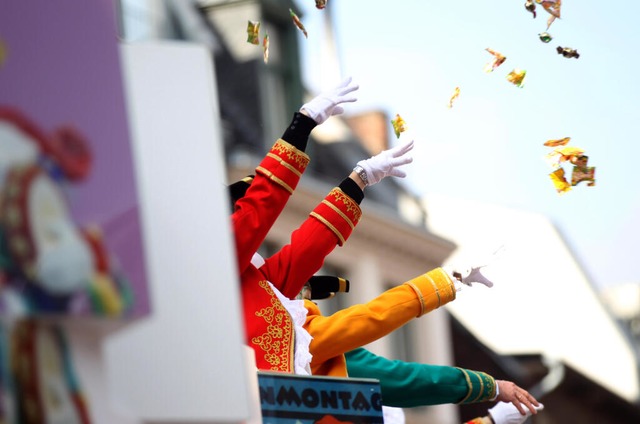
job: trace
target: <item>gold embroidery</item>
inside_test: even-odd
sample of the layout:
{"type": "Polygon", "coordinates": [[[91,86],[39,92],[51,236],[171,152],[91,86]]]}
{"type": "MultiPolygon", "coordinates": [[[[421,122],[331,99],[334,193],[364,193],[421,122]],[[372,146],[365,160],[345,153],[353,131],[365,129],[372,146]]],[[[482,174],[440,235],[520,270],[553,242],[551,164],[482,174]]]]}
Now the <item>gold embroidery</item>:
{"type": "Polygon", "coordinates": [[[353,214],[353,220],[357,223],[361,218],[362,213],[360,208],[358,204],[350,197],[343,192],[340,188],[336,187],[330,191],[329,196],[333,196],[337,201],[341,201],[346,207],[346,211],[353,214]]]}
{"type": "Polygon", "coordinates": [[[285,308],[277,298],[266,280],[262,280],[257,284],[266,291],[270,298],[271,306],[263,308],[255,312],[255,315],[264,319],[267,324],[266,331],[261,335],[252,338],[251,342],[263,351],[265,361],[271,365],[271,370],[289,372],[293,371],[293,327],[291,319],[285,308]]]}
{"type": "Polygon", "coordinates": [[[281,139],[279,139],[272,148],[272,151],[278,152],[293,162],[299,165],[300,168],[305,168],[308,164],[310,160],[309,156],[299,150],[295,147],[289,143],[281,139]]]}
{"type": "Polygon", "coordinates": [[[334,211],[341,217],[346,221],[351,228],[353,230],[355,226],[347,216],[337,207],[328,201],[323,199],[322,204],[323,204],[327,206],[334,211]]]}

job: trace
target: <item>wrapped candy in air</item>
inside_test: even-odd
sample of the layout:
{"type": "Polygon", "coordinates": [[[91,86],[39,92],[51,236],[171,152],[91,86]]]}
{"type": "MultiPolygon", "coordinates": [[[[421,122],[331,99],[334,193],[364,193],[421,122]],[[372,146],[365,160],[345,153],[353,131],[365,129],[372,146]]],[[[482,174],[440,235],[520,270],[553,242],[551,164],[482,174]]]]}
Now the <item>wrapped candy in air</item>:
{"type": "Polygon", "coordinates": [[[543,32],[539,34],[539,36],[540,40],[545,43],[549,43],[553,38],[552,37],[549,33],[545,32],[543,32]]]}
{"type": "Polygon", "coordinates": [[[487,64],[484,68],[485,72],[489,73],[496,69],[498,67],[503,63],[505,62],[506,58],[505,56],[500,53],[489,48],[484,49],[495,57],[494,58],[493,61],[487,64]]]}
{"type": "Polygon", "coordinates": [[[297,28],[301,30],[307,39],[308,35],[306,29],[297,15],[290,7],[289,11],[292,19],[297,28]]]}
{"type": "Polygon", "coordinates": [[[263,60],[266,65],[268,63],[269,55],[269,36],[270,35],[266,34],[264,35],[262,44],[263,46],[263,60]]]}
{"type": "Polygon", "coordinates": [[[460,95],[460,89],[459,87],[455,87],[454,92],[450,98],[448,106],[450,108],[452,108],[454,100],[460,95]]]}
{"type": "Polygon", "coordinates": [[[259,36],[260,22],[258,21],[248,21],[247,32],[248,35],[247,42],[255,45],[259,45],[259,36]]]}
{"type": "Polygon", "coordinates": [[[391,121],[396,137],[399,138],[401,133],[405,131],[406,129],[406,124],[402,117],[398,114],[396,114],[396,117],[392,120],[391,121]]]}
{"type": "Polygon", "coordinates": [[[525,78],[526,76],[526,70],[513,69],[506,77],[507,81],[508,81],[520,88],[523,87],[525,78]]]}
{"type": "Polygon", "coordinates": [[[533,18],[536,18],[537,16],[536,11],[536,7],[535,3],[531,0],[527,0],[525,3],[525,9],[533,14],[533,18]]]}
{"type": "Polygon", "coordinates": [[[544,146],[551,147],[563,146],[567,144],[568,144],[571,139],[571,137],[565,137],[561,139],[553,139],[549,140],[544,143],[544,146]]]}
{"type": "Polygon", "coordinates": [[[588,160],[588,156],[582,155],[574,158],[572,161],[574,164],[572,172],[571,181],[571,185],[575,186],[583,181],[588,182],[587,186],[595,186],[595,167],[587,166],[588,160]]]}
{"type": "Polygon", "coordinates": [[[562,54],[564,58],[579,58],[580,56],[576,49],[565,47],[558,46],[556,50],[557,50],[558,54],[562,54]]]}
{"type": "Polygon", "coordinates": [[[555,187],[557,192],[561,194],[567,192],[571,190],[571,185],[566,181],[565,176],[565,172],[563,168],[559,168],[551,173],[549,175],[555,187]]]}

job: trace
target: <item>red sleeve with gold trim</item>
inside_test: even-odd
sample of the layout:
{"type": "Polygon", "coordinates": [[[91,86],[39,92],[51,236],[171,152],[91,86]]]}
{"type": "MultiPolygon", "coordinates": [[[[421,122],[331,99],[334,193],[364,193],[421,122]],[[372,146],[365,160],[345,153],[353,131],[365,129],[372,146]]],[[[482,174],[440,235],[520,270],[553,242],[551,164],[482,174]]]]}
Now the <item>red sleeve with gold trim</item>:
{"type": "Polygon", "coordinates": [[[284,208],[291,194],[296,187],[302,174],[309,162],[309,156],[280,138],[256,169],[256,176],[244,196],[236,202],[234,211],[232,215],[232,222],[236,245],[236,252],[240,273],[249,265],[252,256],[262,244],[273,224],[284,208]]]}
{"type": "Polygon", "coordinates": [[[337,245],[342,245],[348,239],[361,217],[361,210],[357,203],[347,195],[340,188],[334,188],[314,210],[306,221],[296,230],[292,233],[290,244],[286,245],[276,254],[265,260],[265,264],[260,269],[266,278],[286,296],[290,298],[296,297],[305,283],[321,268],[327,255],[331,253],[337,245]]]}
{"type": "Polygon", "coordinates": [[[334,357],[377,340],[410,321],[455,299],[455,287],[448,274],[439,267],[401,285],[388,290],[368,303],[352,306],[325,317],[320,314],[314,302],[304,301],[309,312],[304,326],[313,338],[309,348],[313,357],[311,365],[312,371],[322,363],[334,357]]]}

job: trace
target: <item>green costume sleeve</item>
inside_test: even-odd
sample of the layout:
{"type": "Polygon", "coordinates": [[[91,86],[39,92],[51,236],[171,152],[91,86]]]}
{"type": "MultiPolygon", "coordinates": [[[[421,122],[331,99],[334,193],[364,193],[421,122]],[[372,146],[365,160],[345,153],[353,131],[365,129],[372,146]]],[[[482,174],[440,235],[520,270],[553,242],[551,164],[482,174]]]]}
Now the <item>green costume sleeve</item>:
{"type": "Polygon", "coordinates": [[[496,395],[496,384],[494,378],[485,373],[458,368],[392,360],[376,355],[363,348],[358,348],[345,354],[349,377],[376,379],[380,381],[383,404],[387,406],[402,407],[412,407],[452,403],[473,403],[492,400],[496,395]]]}

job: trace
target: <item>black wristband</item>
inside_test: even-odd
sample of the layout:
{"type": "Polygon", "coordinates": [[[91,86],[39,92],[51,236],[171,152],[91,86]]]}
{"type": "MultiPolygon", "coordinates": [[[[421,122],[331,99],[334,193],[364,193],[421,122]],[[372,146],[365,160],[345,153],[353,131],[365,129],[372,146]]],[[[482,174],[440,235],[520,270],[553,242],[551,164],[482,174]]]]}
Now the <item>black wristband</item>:
{"type": "Polygon", "coordinates": [[[282,139],[291,144],[301,151],[305,151],[310,133],[318,124],[311,118],[299,112],[295,112],[292,120],[289,126],[282,135],[282,139]]]}
{"type": "Polygon", "coordinates": [[[340,183],[339,188],[346,194],[350,197],[358,204],[360,204],[364,198],[364,192],[360,188],[356,182],[348,177],[340,183]]]}

